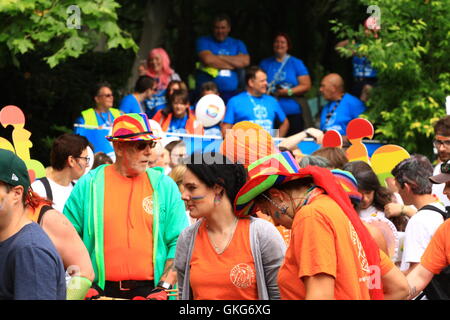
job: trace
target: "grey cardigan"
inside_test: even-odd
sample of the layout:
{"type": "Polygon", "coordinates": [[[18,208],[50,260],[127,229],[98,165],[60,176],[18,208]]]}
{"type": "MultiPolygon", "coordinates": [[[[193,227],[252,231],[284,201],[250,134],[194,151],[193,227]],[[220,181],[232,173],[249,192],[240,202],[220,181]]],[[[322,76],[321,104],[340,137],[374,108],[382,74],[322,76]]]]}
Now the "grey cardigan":
{"type": "MultiPolygon", "coordinates": [[[[280,295],[277,282],[278,271],[284,259],[286,248],[285,243],[277,229],[269,222],[262,219],[250,217],[250,244],[255,266],[258,294],[259,300],[280,300],[280,295]]],[[[197,232],[202,220],[199,221],[185,229],[180,235],[177,242],[175,261],[175,267],[177,271],[179,296],[179,300],[188,300],[192,299],[191,295],[190,280],[190,264],[197,232]]]]}

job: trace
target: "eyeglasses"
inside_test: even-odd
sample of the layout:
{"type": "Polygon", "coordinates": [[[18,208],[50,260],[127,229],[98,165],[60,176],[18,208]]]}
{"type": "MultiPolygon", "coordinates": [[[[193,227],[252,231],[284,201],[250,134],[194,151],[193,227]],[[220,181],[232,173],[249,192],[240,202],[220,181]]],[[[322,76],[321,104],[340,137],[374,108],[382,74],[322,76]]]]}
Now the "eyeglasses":
{"type": "Polygon", "coordinates": [[[83,159],[87,162],[85,163],[89,163],[90,161],[90,157],[82,157],[80,156],[75,158],[83,159]]]}
{"type": "Polygon", "coordinates": [[[444,145],[445,146],[443,147],[450,148],[450,140],[436,140],[436,139],[433,141],[433,145],[437,148],[441,147],[440,146],[444,145]]]}
{"type": "Polygon", "coordinates": [[[154,148],[156,145],[156,141],[152,141],[154,140],[150,141],[141,141],[133,142],[133,146],[136,150],[141,151],[145,150],[148,147],[146,146],[150,146],[150,148],[154,148]]]}

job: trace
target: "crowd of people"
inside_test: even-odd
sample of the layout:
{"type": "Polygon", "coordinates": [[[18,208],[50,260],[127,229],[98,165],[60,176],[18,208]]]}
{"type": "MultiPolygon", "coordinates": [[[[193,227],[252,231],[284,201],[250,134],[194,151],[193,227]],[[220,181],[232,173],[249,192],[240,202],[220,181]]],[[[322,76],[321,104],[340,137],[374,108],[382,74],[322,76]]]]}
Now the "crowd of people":
{"type": "Polygon", "coordinates": [[[370,164],[362,161],[349,161],[344,148],[321,148],[310,155],[301,154],[297,143],[310,136],[320,145],[325,131],[334,130],[345,136],[347,124],[365,111],[364,102],[345,91],[344,81],[339,74],[328,74],[321,80],[320,91],[328,102],[320,114],[320,128],[305,128],[302,114],[307,105],[304,95],[312,88],[307,66],[301,60],[288,54],[293,45],[287,33],[278,33],[274,39],[273,56],[263,60],[259,66],[250,66],[250,56],[244,42],[229,36],[232,22],[225,14],[214,18],[212,35],[199,38],[197,42],[196,90],[194,96],[170,65],[170,57],[164,49],[156,48],[149,53],[147,64],[139,68],[140,75],[132,92],[114,109],[114,93],[109,83],[99,83],[92,92],[94,107],[84,110],[76,121],[74,133],[66,133],[54,139],[45,176],[32,182],[24,161],[11,151],[0,149],[0,299],[63,299],[75,300],[108,298],[142,300],[274,300],[335,299],[353,300],[450,299],[450,283],[446,269],[450,263],[450,224],[446,207],[450,197],[450,115],[434,124],[435,136],[433,143],[440,162],[435,168],[425,156],[415,154],[395,165],[390,182],[380,181],[370,164]],[[219,95],[227,106],[223,120],[209,128],[196,119],[194,100],[210,94],[219,95]],[[168,133],[203,135],[209,131],[223,136],[223,143],[219,151],[190,153],[182,138],[164,135],[168,133]],[[240,134],[246,130],[256,130],[258,135],[240,134]],[[276,145],[273,137],[285,138],[276,145]]]}

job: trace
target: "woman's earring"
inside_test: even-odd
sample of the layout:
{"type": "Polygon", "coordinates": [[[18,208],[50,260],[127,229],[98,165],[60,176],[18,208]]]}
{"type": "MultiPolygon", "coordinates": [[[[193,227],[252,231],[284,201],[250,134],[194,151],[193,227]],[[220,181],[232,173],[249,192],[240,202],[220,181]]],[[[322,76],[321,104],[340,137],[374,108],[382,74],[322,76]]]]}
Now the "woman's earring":
{"type": "Polygon", "coordinates": [[[220,195],[216,195],[214,199],[214,204],[219,204],[221,200],[221,196],[220,195]]]}

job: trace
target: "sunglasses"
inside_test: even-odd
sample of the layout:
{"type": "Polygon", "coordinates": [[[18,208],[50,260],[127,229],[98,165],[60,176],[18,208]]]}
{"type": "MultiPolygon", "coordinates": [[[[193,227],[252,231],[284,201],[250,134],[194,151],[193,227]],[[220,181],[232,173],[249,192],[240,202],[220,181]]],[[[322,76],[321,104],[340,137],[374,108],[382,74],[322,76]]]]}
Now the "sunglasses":
{"type": "Polygon", "coordinates": [[[152,141],[154,140],[150,141],[141,141],[133,142],[133,146],[136,150],[141,151],[145,150],[148,147],[146,146],[150,146],[150,148],[154,148],[156,145],[156,141],[152,141]]]}
{"type": "Polygon", "coordinates": [[[113,97],[113,94],[101,94],[103,95],[98,95],[98,97],[104,97],[108,98],[113,97]]]}

